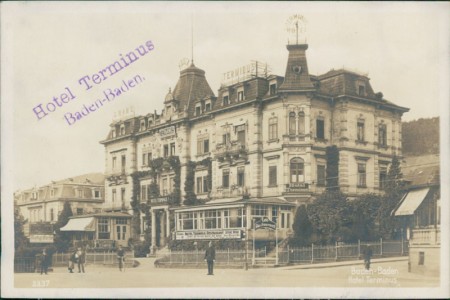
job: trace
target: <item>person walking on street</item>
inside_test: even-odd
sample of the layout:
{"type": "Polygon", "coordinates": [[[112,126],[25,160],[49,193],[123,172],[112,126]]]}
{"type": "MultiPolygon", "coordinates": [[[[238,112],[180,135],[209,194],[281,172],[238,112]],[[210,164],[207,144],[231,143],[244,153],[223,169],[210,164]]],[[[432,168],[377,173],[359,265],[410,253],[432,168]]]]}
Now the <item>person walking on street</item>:
{"type": "Polygon", "coordinates": [[[117,253],[117,255],[119,266],[119,270],[122,272],[124,270],[124,266],[125,252],[122,247],[123,246],[119,246],[117,253]]]}
{"type": "Polygon", "coordinates": [[[215,250],[213,246],[211,241],[209,242],[209,246],[207,249],[205,253],[205,258],[204,258],[207,263],[208,267],[208,274],[206,275],[215,275],[213,274],[213,270],[215,259],[215,250]]]}
{"type": "Polygon", "coordinates": [[[41,255],[41,262],[40,260],[41,266],[41,270],[40,274],[42,275],[43,273],[48,274],[49,257],[47,253],[45,247],[41,255]]]}
{"type": "Polygon", "coordinates": [[[77,254],[78,256],[78,273],[85,273],[85,269],[86,255],[85,250],[81,248],[78,248],[77,254]]]}
{"type": "Polygon", "coordinates": [[[365,269],[369,270],[370,268],[370,262],[372,255],[372,250],[370,245],[371,244],[367,245],[363,252],[364,257],[364,261],[365,269]]]}

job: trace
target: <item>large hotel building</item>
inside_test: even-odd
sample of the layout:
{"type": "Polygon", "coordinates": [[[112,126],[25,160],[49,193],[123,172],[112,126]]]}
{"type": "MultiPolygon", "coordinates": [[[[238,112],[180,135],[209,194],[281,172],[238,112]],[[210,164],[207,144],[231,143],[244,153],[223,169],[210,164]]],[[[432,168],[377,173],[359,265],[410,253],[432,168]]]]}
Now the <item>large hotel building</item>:
{"type": "Polygon", "coordinates": [[[384,99],[382,93],[375,93],[367,76],[343,69],[330,71],[318,76],[309,74],[306,56],[307,44],[292,44],[287,46],[288,58],[284,77],[268,74],[266,65],[256,62],[224,74],[224,82],[216,95],[208,83],[204,71],[193,64],[180,71],[180,76],[174,88],[168,91],[162,112],[124,118],[111,123],[108,137],[101,142],[105,148],[106,167],[105,194],[105,207],[112,211],[129,211],[133,216],[132,236],[137,237],[147,230],[151,233],[152,248],[164,247],[170,239],[183,240],[225,239],[238,240],[255,238],[259,243],[275,240],[275,232],[266,230],[254,231],[255,221],[265,217],[276,223],[278,239],[284,239],[290,235],[296,209],[299,205],[309,203],[332,182],[351,197],[359,194],[380,192],[392,157],[401,154],[401,116],[409,110],[384,99]],[[335,168],[334,178],[327,178],[328,168],[335,168]]]}

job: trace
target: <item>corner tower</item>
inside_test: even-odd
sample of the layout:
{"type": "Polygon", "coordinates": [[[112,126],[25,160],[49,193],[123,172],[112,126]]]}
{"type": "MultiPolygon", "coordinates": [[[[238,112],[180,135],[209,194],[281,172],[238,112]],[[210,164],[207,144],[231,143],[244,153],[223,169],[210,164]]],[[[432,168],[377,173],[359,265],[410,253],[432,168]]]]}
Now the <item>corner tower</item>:
{"type": "Polygon", "coordinates": [[[308,48],[308,44],[297,44],[293,45],[287,45],[287,47],[289,54],[284,81],[281,85],[279,89],[281,91],[307,91],[314,90],[314,87],[309,75],[307,61],[305,52],[308,48]]]}

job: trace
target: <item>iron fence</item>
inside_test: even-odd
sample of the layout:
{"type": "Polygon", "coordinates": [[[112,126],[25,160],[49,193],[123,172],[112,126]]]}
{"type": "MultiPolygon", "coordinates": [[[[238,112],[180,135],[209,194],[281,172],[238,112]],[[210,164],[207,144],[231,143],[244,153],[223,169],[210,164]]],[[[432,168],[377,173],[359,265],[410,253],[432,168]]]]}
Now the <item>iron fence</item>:
{"type": "MultiPolygon", "coordinates": [[[[114,265],[118,263],[117,253],[114,251],[105,251],[101,252],[86,252],[86,264],[114,265]]],[[[59,266],[57,267],[66,266],[69,264],[69,260],[72,253],[54,253],[52,260],[53,266],[59,266]]],[[[135,253],[131,252],[127,252],[125,255],[126,258],[133,258],[135,253]]]]}

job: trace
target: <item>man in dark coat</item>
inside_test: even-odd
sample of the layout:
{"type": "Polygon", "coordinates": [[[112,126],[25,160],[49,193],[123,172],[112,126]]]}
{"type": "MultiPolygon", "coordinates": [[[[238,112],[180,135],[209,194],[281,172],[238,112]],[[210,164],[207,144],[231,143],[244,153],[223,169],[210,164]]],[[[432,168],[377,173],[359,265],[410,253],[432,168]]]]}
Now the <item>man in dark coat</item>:
{"type": "Polygon", "coordinates": [[[365,267],[368,271],[370,268],[370,261],[373,253],[371,247],[370,243],[369,245],[367,245],[363,252],[364,257],[364,261],[365,267]]]}
{"type": "Polygon", "coordinates": [[[125,256],[125,252],[121,245],[119,245],[119,247],[117,251],[117,256],[119,265],[119,269],[121,272],[124,271],[124,264],[125,256]]]}
{"type": "Polygon", "coordinates": [[[80,248],[79,247],[77,252],[78,258],[78,273],[85,273],[85,272],[86,254],[84,249],[80,248]]]}
{"type": "Polygon", "coordinates": [[[43,251],[41,255],[41,270],[40,274],[42,275],[45,271],[45,274],[48,274],[49,258],[48,253],[47,255],[46,249],[43,249],[43,251]]]}
{"type": "Polygon", "coordinates": [[[209,246],[206,251],[205,254],[205,258],[204,258],[207,263],[208,267],[208,274],[206,275],[214,275],[213,272],[213,267],[215,260],[215,250],[212,244],[212,242],[209,242],[209,246]]]}

